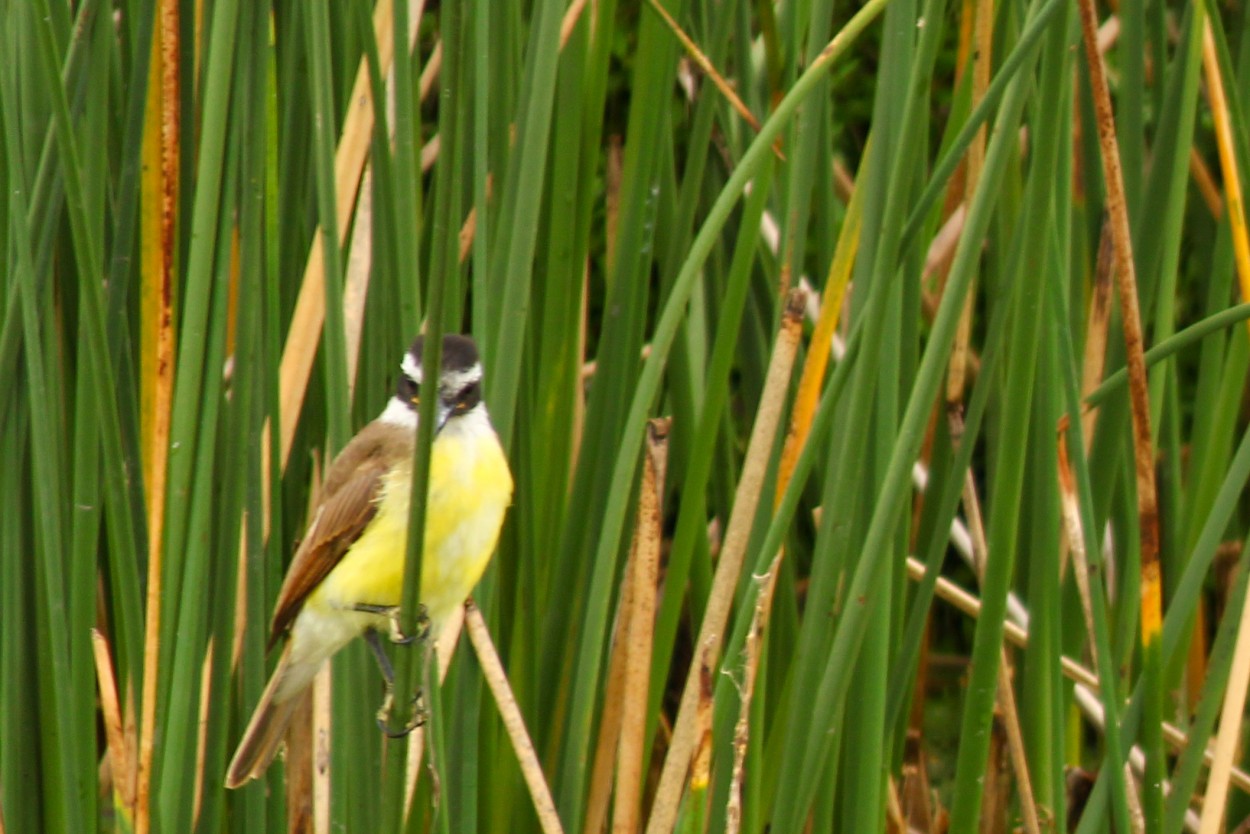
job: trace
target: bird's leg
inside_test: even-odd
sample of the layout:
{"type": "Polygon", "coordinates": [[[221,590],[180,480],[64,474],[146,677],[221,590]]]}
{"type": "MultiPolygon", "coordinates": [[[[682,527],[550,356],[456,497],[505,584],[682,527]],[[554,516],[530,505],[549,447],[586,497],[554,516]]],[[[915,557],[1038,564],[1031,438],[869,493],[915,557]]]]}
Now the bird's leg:
{"type": "Polygon", "coordinates": [[[376,714],[376,720],[383,732],[387,732],[386,726],[390,711],[393,705],[394,687],[394,672],[392,664],[382,645],[377,630],[370,628],[365,630],[364,637],[376,660],[385,682],[385,693],[383,702],[376,714]]]}
{"type": "Polygon", "coordinates": [[[418,640],[423,641],[428,637],[430,629],[428,615],[424,605],[419,605],[417,619],[418,630],[416,635],[408,635],[403,632],[400,623],[400,606],[391,606],[363,603],[358,603],[353,607],[356,611],[384,616],[388,619],[390,638],[393,643],[404,645],[408,645],[418,640]]]}
{"type": "Polygon", "coordinates": [[[363,635],[373,654],[386,683],[388,693],[393,690],[394,682],[394,671],[393,666],[380,641],[378,633],[374,628],[368,628],[363,635]]]}
{"type": "Polygon", "coordinates": [[[394,669],[375,629],[366,629],[364,636],[377,662],[385,682],[385,694],[383,702],[375,715],[376,722],[382,733],[391,738],[399,738],[407,735],[426,722],[427,713],[422,702],[420,689],[413,697],[412,717],[405,726],[397,730],[391,729],[389,719],[394,700],[394,669]]]}
{"type": "Polygon", "coordinates": [[[389,738],[397,739],[407,736],[414,730],[424,725],[428,717],[428,711],[425,706],[421,691],[419,690],[412,698],[412,714],[409,720],[402,728],[392,729],[390,725],[390,710],[393,704],[393,693],[389,692],[383,704],[375,716],[376,722],[381,732],[389,738]]]}

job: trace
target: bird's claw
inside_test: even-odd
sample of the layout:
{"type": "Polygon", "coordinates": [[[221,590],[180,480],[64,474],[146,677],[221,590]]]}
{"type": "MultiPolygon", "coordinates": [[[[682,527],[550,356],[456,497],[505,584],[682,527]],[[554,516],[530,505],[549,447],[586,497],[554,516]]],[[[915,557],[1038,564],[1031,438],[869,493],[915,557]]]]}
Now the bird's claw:
{"type": "Polygon", "coordinates": [[[417,630],[415,634],[409,635],[403,633],[399,623],[398,608],[394,609],[394,613],[390,620],[391,629],[390,636],[392,642],[402,645],[407,645],[417,642],[426,642],[430,635],[431,629],[429,616],[425,604],[418,605],[416,623],[417,630]]]}
{"type": "Polygon", "coordinates": [[[426,640],[430,633],[430,623],[427,611],[424,605],[419,605],[417,613],[417,633],[410,635],[403,632],[400,622],[400,606],[386,606],[361,603],[354,606],[358,611],[385,616],[388,621],[388,631],[390,642],[401,645],[409,645],[415,642],[426,640]]]}
{"type": "Polygon", "coordinates": [[[394,739],[403,738],[426,722],[428,715],[420,692],[414,695],[411,704],[412,715],[404,726],[398,729],[393,729],[390,724],[390,713],[393,706],[393,691],[389,686],[382,705],[377,712],[375,717],[378,728],[386,737],[394,739]]]}

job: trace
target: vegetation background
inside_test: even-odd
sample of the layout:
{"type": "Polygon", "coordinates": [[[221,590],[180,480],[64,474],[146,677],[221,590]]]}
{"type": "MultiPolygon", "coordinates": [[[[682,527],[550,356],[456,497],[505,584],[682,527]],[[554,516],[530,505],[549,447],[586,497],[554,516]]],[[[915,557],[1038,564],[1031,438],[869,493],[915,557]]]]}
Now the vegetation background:
{"type": "MultiPolygon", "coordinates": [[[[857,7],[829,0],[449,1],[12,0],[0,5],[0,184],[0,828],[11,832],[291,830],[622,831],[1220,831],[1250,814],[1238,758],[1250,657],[1246,620],[1247,333],[1250,263],[1243,198],[1250,70],[1247,5],[1167,2],[872,0],[857,7]],[[475,596],[483,625],[457,646],[441,690],[425,670],[429,744],[387,743],[373,725],[382,685],[361,644],[336,656],[285,762],[241,791],[223,791],[224,766],[266,678],[265,623],[324,463],[387,399],[403,347],[420,328],[474,334],[486,360],[488,403],[517,477],[516,498],[496,557],[475,596]],[[516,701],[496,694],[491,638],[516,701]],[[534,749],[511,740],[520,716],[534,749]]],[[[396,650],[410,692],[421,653],[396,650]]]]}

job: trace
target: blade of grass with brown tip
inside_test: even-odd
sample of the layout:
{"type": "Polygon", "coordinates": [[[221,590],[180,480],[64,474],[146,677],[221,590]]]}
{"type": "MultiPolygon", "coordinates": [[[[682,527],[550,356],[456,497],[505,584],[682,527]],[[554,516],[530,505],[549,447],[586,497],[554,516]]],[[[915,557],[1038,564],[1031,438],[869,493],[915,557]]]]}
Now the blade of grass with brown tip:
{"type": "Polygon", "coordinates": [[[1202,59],[1222,172],[1224,176],[1224,187],[1229,221],[1231,226],[1237,272],[1243,301],[1250,301],[1250,236],[1247,232],[1244,203],[1236,151],[1234,144],[1224,83],[1209,22],[1203,22],[1202,59]]]}
{"type": "Polygon", "coordinates": [[[1128,364],[1141,553],[1141,634],[1147,702],[1143,724],[1149,769],[1144,784],[1143,808],[1148,826],[1154,831],[1162,824],[1163,808],[1162,784],[1164,769],[1161,734],[1163,685],[1159,641],[1162,619],[1162,583],[1158,547],[1158,513],[1148,387],[1145,371],[1143,335],[1137,297],[1137,282],[1124,180],[1104,64],[1096,42],[1096,12],[1092,0],[1082,0],[1079,4],[1081,25],[1097,117],[1097,126],[1115,256],[1115,271],[1128,364]]]}
{"type": "MultiPolygon", "coordinates": [[[[846,292],[859,243],[859,235],[862,225],[862,189],[856,188],[852,193],[823,289],[819,317],[808,344],[808,351],[797,389],[788,432],[779,465],[774,510],[781,499],[803,445],[806,441],[819,399],[837,325],[842,312],[846,292]]],[[[861,165],[865,165],[868,154],[867,148],[861,165]]]]}

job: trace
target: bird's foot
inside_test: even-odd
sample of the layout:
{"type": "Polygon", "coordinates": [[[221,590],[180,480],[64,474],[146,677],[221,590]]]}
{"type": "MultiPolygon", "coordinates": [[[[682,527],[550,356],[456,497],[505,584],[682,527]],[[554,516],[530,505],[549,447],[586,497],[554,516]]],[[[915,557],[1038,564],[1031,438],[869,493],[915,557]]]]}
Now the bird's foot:
{"type": "Polygon", "coordinates": [[[430,623],[427,611],[424,605],[419,605],[417,615],[417,632],[413,635],[404,634],[400,622],[400,606],[391,606],[363,603],[359,603],[354,606],[357,611],[385,616],[389,625],[389,635],[391,642],[402,645],[408,645],[419,641],[423,642],[428,638],[430,631],[430,623]]]}
{"type": "Polygon", "coordinates": [[[384,700],[375,717],[378,728],[388,738],[396,739],[405,737],[418,727],[423,726],[428,718],[428,711],[425,706],[420,691],[414,695],[411,704],[411,716],[404,726],[396,729],[391,726],[390,715],[394,702],[393,688],[388,685],[384,700]]]}

